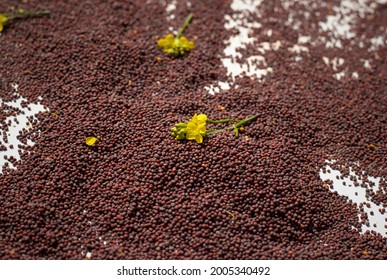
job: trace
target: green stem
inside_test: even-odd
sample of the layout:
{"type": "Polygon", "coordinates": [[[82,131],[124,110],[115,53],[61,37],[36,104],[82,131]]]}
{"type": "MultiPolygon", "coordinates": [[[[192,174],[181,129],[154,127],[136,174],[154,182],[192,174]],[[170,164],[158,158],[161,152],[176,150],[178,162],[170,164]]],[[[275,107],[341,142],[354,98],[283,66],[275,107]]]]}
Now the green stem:
{"type": "Polygon", "coordinates": [[[219,132],[221,132],[225,130],[223,129],[219,130],[213,130],[205,133],[207,134],[204,135],[209,136],[210,136],[219,132]]]}
{"type": "MultiPolygon", "coordinates": [[[[253,120],[258,117],[256,116],[252,116],[250,117],[249,117],[240,121],[234,125],[231,126],[224,129],[218,130],[214,130],[206,133],[207,136],[210,136],[219,132],[225,131],[225,130],[229,131],[240,128],[240,127],[253,120]]],[[[226,120],[231,120],[227,122],[233,121],[234,120],[227,119],[226,120]]],[[[220,120],[220,121],[224,121],[225,120],[220,120]]]]}
{"type": "Polygon", "coordinates": [[[232,127],[234,128],[238,128],[251,121],[251,120],[255,120],[253,119],[257,118],[257,116],[253,116],[249,117],[239,122],[232,127]]]}
{"type": "Polygon", "coordinates": [[[249,117],[245,119],[238,122],[238,123],[227,128],[224,129],[226,130],[231,130],[229,131],[236,129],[234,128],[239,128],[250,121],[256,118],[258,116],[253,116],[249,117]]]}
{"type": "Polygon", "coordinates": [[[44,10],[40,11],[32,12],[27,12],[23,14],[26,15],[28,17],[38,17],[48,15],[51,13],[49,10],[44,10]]]}
{"type": "Polygon", "coordinates": [[[207,122],[214,124],[226,123],[236,121],[232,119],[223,119],[221,120],[207,120],[207,122]]]}
{"type": "Polygon", "coordinates": [[[179,30],[177,34],[176,38],[179,38],[185,30],[190,22],[193,16],[193,15],[191,12],[186,18],[184,22],[182,27],[179,30]]]}
{"type": "Polygon", "coordinates": [[[42,10],[44,11],[29,12],[25,12],[21,13],[19,12],[12,14],[5,14],[5,15],[9,20],[25,18],[30,17],[39,17],[47,15],[51,14],[50,13],[50,11],[46,10],[42,10]]]}

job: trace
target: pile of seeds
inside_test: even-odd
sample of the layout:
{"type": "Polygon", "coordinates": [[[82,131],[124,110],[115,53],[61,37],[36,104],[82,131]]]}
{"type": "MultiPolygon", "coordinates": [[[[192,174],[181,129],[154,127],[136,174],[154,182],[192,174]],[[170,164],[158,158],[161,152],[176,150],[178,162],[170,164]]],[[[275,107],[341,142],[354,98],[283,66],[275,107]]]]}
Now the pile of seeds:
{"type": "MultiPolygon", "coordinates": [[[[11,84],[19,84],[19,93],[29,101],[43,103],[49,110],[38,115],[30,130],[23,130],[20,140],[32,139],[35,143],[33,147],[23,146],[22,161],[12,160],[18,169],[4,167],[0,179],[0,259],[324,259],[387,259],[387,239],[371,231],[359,234],[358,207],[330,190],[319,177],[319,170],[332,158],[339,167],[356,162],[363,173],[382,178],[380,184],[382,191],[374,199],[386,206],[387,142],[386,47],[379,48],[371,72],[356,62],[356,52],[347,53],[334,49],[326,50],[332,57],[338,53],[356,69],[360,78],[337,81],[323,61],[320,46],[310,46],[310,52],[300,64],[291,63],[287,47],[265,57],[275,71],[260,82],[249,77],[237,78],[238,86],[212,96],[203,88],[217,80],[227,80],[225,69],[219,65],[225,41],[231,31],[224,30],[224,14],[231,14],[230,3],[226,1],[192,1],[191,8],[178,3],[175,19],[167,22],[164,4],[160,1],[80,1],[53,2],[37,1],[25,4],[27,9],[51,9],[51,16],[12,23],[0,36],[1,70],[0,98],[4,101],[13,99],[11,84]],[[202,145],[193,142],[178,142],[170,136],[170,127],[191,117],[195,113],[206,113],[211,119],[257,117],[237,139],[230,131],[207,138],[202,145]],[[172,58],[164,55],[155,42],[167,32],[169,25],[178,26],[187,14],[194,11],[194,20],[185,33],[190,38],[197,37],[195,49],[184,58],[172,58]],[[98,137],[98,143],[90,147],[83,142],[88,135],[98,137]]],[[[262,15],[262,25],[276,27],[272,40],[281,40],[286,47],[295,41],[296,33],[262,15]]],[[[369,34],[386,26],[386,8],[380,4],[372,18],[365,19],[369,34]]],[[[2,129],[6,127],[5,118],[18,115],[1,107],[0,120],[2,129]]],[[[14,2],[1,1],[0,10],[6,10],[14,2]]],[[[277,20],[286,20],[287,13],[276,14],[277,20]]],[[[321,17],[330,13],[324,7],[321,17]]]]}

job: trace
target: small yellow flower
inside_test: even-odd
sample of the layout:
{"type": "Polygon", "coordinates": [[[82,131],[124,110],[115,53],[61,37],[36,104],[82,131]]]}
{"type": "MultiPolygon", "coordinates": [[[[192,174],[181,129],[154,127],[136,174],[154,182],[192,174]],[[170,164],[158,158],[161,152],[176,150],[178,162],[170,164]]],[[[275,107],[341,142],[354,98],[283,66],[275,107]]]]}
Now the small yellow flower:
{"type": "Polygon", "coordinates": [[[183,55],[188,52],[192,49],[194,48],[194,42],[189,40],[185,37],[184,36],[176,37],[172,34],[168,34],[163,38],[158,40],[158,46],[162,48],[165,53],[175,56],[183,55]]]}
{"type": "MultiPolygon", "coordinates": [[[[237,138],[240,131],[244,130],[243,126],[249,122],[257,118],[257,116],[251,116],[246,118],[242,120],[227,119],[217,120],[208,120],[206,114],[196,114],[186,123],[179,123],[175,124],[175,126],[171,128],[171,135],[177,140],[183,140],[185,139],[190,140],[194,140],[198,143],[202,143],[204,137],[207,137],[223,131],[234,131],[237,138]],[[215,130],[211,128],[207,132],[206,123],[208,122],[211,124],[236,123],[228,127],[221,129],[215,130]]],[[[246,140],[249,137],[245,136],[246,140]]]]}
{"type": "Polygon", "coordinates": [[[8,17],[3,14],[0,14],[0,32],[2,32],[4,25],[8,20],[8,17]]]}
{"type": "Polygon", "coordinates": [[[186,139],[190,140],[194,140],[198,143],[202,143],[203,141],[203,136],[205,136],[206,132],[206,124],[207,116],[204,114],[198,114],[200,115],[195,114],[191,120],[187,123],[187,130],[186,139]]]}
{"type": "Polygon", "coordinates": [[[90,137],[86,137],[85,140],[85,144],[88,146],[93,146],[98,140],[98,138],[92,136],[90,137]]]}

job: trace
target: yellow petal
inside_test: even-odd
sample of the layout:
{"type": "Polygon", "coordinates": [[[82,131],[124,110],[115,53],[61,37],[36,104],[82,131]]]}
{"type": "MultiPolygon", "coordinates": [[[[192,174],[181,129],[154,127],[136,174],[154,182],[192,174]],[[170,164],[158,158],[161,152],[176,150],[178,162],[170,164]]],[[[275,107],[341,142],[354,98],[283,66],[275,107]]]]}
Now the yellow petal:
{"type": "Polygon", "coordinates": [[[1,33],[3,29],[3,25],[0,21],[0,31],[1,33]]]}
{"type": "Polygon", "coordinates": [[[91,146],[95,144],[98,140],[98,138],[92,136],[90,137],[86,137],[85,140],[86,145],[91,146]]]}
{"type": "Polygon", "coordinates": [[[169,34],[167,35],[166,35],[165,39],[169,40],[174,39],[174,35],[173,34],[169,34]]]}
{"type": "Polygon", "coordinates": [[[170,42],[168,40],[164,39],[160,39],[158,42],[158,46],[165,49],[165,48],[169,48],[170,46],[170,42]]]}
{"type": "Polygon", "coordinates": [[[197,117],[198,121],[203,122],[205,122],[207,120],[207,116],[204,114],[199,114],[197,117]]]}
{"type": "Polygon", "coordinates": [[[196,135],[195,139],[197,143],[202,143],[203,142],[203,138],[202,135],[198,134],[199,135],[196,135]]]}
{"type": "Polygon", "coordinates": [[[174,40],[174,36],[173,34],[169,34],[167,35],[163,38],[159,39],[157,43],[159,47],[165,48],[164,49],[165,52],[166,50],[166,48],[171,48],[172,44],[173,46],[174,40]]]}
{"type": "Polygon", "coordinates": [[[197,129],[197,127],[196,123],[195,123],[191,121],[189,123],[188,121],[187,128],[189,131],[193,131],[197,129]]]}
{"type": "Polygon", "coordinates": [[[157,43],[159,47],[163,47],[162,48],[165,46],[166,42],[166,41],[163,37],[163,39],[159,39],[157,43]]]}
{"type": "Polygon", "coordinates": [[[191,140],[195,140],[196,138],[196,137],[195,133],[188,131],[186,135],[186,139],[191,140]]]}
{"type": "Polygon", "coordinates": [[[206,128],[205,125],[200,125],[202,126],[198,126],[198,129],[200,134],[204,134],[206,132],[206,128]]]}
{"type": "Polygon", "coordinates": [[[192,117],[190,121],[196,123],[197,121],[197,114],[195,113],[193,117],[192,117]]]}

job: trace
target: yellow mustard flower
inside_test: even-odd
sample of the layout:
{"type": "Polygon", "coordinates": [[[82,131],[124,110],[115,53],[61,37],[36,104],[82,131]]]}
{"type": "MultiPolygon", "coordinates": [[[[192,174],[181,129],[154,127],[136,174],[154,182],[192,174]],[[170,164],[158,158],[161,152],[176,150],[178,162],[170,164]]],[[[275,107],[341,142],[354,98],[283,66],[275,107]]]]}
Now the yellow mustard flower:
{"type": "Polygon", "coordinates": [[[194,140],[198,143],[202,143],[203,141],[203,136],[205,136],[206,132],[206,124],[207,116],[204,114],[198,114],[200,115],[195,114],[191,120],[187,123],[187,130],[186,139],[190,140],[194,140]]]}
{"type": "Polygon", "coordinates": [[[186,123],[179,123],[175,124],[175,126],[171,128],[171,133],[173,137],[177,140],[195,140],[198,144],[203,143],[203,138],[210,136],[223,131],[234,131],[236,137],[238,137],[240,132],[246,131],[243,126],[250,122],[259,116],[254,116],[248,117],[242,120],[229,119],[215,120],[211,120],[207,119],[207,115],[203,114],[196,114],[186,123]],[[235,123],[228,127],[216,130],[211,128],[207,131],[206,123],[215,124],[235,123]]]}
{"type": "Polygon", "coordinates": [[[8,21],[8,17],[3,14],[0,14],[0,31],[1,33],[4,27],[4,24],[8,21]]]}
{"type": "Polygon", "coordinates": [[[171,55],[176,56],[184,55],[185,54],[195,47],[194,43],[193,41],[189,41],[186,37],[182,36],[182,34],[187,27],[191,20],[193,15],[190,13],[185,20],[182,27],[179,30],[176,36],[176,37],[172,34],[168,34],[163,38],[158,40],[157,45],[162,48],[164,52],[171,55]]]}
{"type": "Polygon", "coordinates": [[[188,52],[192,49],[194,48],[194,43],[193,41],[189,41],[186,37],[182,36],[180,37],[176,37],[172,34],[168,34],[163,38],[158,40],[158,46],[162,48],[165,53],[175,56],[183,55],[188,52]]]}
{"type": "Polygon", "coordinates": [[[194,140],[198,143],[203,143],[203,138],[210,136],[223,131],[234,131],[236,137],[238,137],[240,132],[246,131],[243,126],[249,122],[257,118],[257,116],[251,116],[246,118],[242,120],[231,119],[211,120],[207,119],[207,115],[203,114],[195,114],[187,123],[183,123],[183,122],[175,124],[175,126],[171,128],[171,135],[177,140],[194,140]],[[236,123],[226,128],[214,130],[210,128],[207,132],[206,123],[215,124],[236,123]]]}

